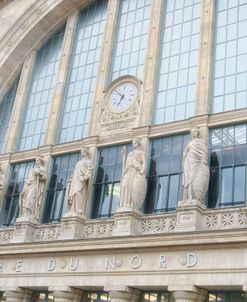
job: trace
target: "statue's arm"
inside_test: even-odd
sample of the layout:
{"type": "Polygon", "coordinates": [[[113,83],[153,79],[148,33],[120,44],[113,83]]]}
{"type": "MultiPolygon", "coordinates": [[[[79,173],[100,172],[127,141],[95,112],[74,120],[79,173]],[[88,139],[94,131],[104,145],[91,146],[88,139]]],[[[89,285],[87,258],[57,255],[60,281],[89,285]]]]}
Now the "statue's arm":
{"type": "Polygon", "coordinates": [[[141,160],[142,164],[140,172],[140,174],[145,174],[146,168],[146,163],[144,153],[145,152],[141,152],[141,160]]]}

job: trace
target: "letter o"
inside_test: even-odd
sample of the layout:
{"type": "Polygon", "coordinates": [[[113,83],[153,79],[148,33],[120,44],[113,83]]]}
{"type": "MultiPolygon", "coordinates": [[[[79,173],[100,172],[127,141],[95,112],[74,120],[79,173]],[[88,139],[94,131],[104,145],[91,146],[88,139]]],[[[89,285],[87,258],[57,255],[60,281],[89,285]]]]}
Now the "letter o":
{"type": "Polygon", "coordinates": [[[138,269],[142,264],[142,258],[138,255],[134,255],[136,256],[132,256],[130,260],[130,264],[131,268],[136,269],[138,269]],[[133,262],[137,262],[136,264],[133,262]]]}

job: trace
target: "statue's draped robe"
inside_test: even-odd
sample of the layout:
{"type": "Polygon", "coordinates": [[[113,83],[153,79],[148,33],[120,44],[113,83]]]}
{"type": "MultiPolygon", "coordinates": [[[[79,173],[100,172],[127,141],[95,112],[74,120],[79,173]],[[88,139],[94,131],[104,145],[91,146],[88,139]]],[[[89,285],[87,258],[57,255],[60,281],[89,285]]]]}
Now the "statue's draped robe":
{"type": "Polygon", "coordinates": [[[43,169],[42,168],[38,168],[36,167],[30,171],[22,192],[20,198],[20,200],[21,216],[28,217],[39,218],[39,212],[41,201],[42,196],[44,189],[44,182],[46,179],[46,175],[43,169]],[[41,174],[43,176],[40,176],[40,172],[41,174]],[[39,176],[36,174],[39,173],[39,176]]]}
{"type": "Polygon", "coordinates": [[[190,200],[194,199],[198,200],[203,201],[208,187],[209,178],[208,159],[208,150],[206,142],[202,139],[198,138],[191,141],[186,147],[184,153],[184,175],[183,179],[184,189],[184,200],[190,200]]]}
{"type": "Polygon", "coordinates": [[[92,173],[94,166],[91,160],[89,159],[83,159],[76,163],[76,165],[70,182],[70,185],[68,195],[69,207],[69,211],[77,213],[84,214],[85,210],[84,208],[86,203],[87,195],[87,182],[92,173]]]}
{"type": "Polygon", "coordinates": [[[135,150],[129,153],[124,167],[123,176],[121,184],[120,207],[134,208],[138,210],[141,210],[145,196],[146,192],[146,183],[145,168],[144,155],[143,151],[139,150],[135,150]],[[140,173],[141,169],[144,173],[142,174],[140,173]]]}

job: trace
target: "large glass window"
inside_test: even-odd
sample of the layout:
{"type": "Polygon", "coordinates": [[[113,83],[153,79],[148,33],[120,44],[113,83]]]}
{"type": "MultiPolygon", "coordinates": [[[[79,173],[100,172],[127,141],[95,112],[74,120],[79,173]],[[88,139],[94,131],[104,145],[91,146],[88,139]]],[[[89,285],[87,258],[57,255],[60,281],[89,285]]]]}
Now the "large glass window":
{"type": "Polygon", "coordinates": [[[54,297],[52,293],[50,293],[47,291],[35,291],[32,295],[32,297],[31,302],[52,302],[54,301],[54,297]]]}
{"type": "Polygon", "coordinates": [[[190,135],[178,135],[176,136],[168,137],[156,139],[151,142],[151,152],[149,160],[148,184],[145,205],[145,213],[154,213],[175,210],[178,201],[182,199],[182,166],[183,150],[190,139],[190,135]]]}
{"type": "Polygon", "coordinates": [[[16,95],[17,88],[19,81],[19,76],[14,82],[4,97],[0,104],[0,152],[3,152],[4,150],[6,135],[6,133],[8,129],[11,116],[14,102],[16,95]]]}
{"type": "Polygon", "coordinates": [[[61,51],[65,28],[65,26],[58,31],[44,44],[42,48],[38,51],[33,71],[32,77],[26,102],[26,107],[23,118],[18,148],[19,151],[36,148],[44,143],[45,133],[50,108],[50,104],[55,85],[56,78],[61,51]]]}
{"type": "Polygon", "coordinates": [[[244,203],[246,199],[246,165],[247,161],[246,156],[246,144],[247,136],[246,125],[239,125],[235,126],[232,126],[210,130],[210,180],[208,198],[208,205],[210,208],[215,207],[229,206],[244,203]]]}
{"type": "Polygon", "coordinates": [[[72,175],[76,164],[79,159],[80,153],[73,153],[75,154],[65,155],[54,158],[54,161],[49,186],[47,192],[46,204],[45,208],[43,221],[46,223],[51,222],[59,222],[61,217],[63,213],[65,213],[67,209],[67,205],[64,201],[67,184],[67,181],[72,175]]]}
{"type": "Polygon", "coordinates": [[[96,83],[96,78],[99,66],[101,49],[106,16],[107,4],[106,0],[96,2],[91,6],[81,12],[76,31],[74,45],[72,53],[69,73],[67,85],[65,93],[63,108],[58,136],[58,142],[61,143],[80,139],[88,135],[88,129],[93,97],[96,83]]]}
{"type": "Polygon", "coordinates": [[[246,302],[247,300],[247,299],[246,295],[240,292],[209,292],[208,295],[207,302],[246,302]]]}
{"type": "Polygon", "coordinates": [[[193,0],[189,1],[183,0],[166,0],[165,12],[161,50],[160,57],[160,68],[157,86],[156,103],[154,113],[154,124],[159,124],[186,119],[194,115],[195,100],[196,94],[197,68],[199,57],[198,53],[200,36],[200,22],[201,0],[193,0]]]}
{"type": "Polygon", "coordinates": [[[144,66],[148,36],[149,22],[151,11],[151,0],[121,0],[121,4],[119,14],[119,20],[116,35],[114,53],[111,71],[111,79],[112,81],[121,76],[126,75],[132,75],[137,77],[142,80],[144,73],[144,66]]]}
{"type": "Polygon", "coordinates": [[[216,0],[215,40],[214,67],[213,77],[214,85],[213,85],[212,108],[212,112],[214,113],[247,107],[247,0],[216,0]]]}
{"type": "Polygon", "coordinates": [[[34,166],[34,162],[30,162],[24,163],[14,165],[12,171],[8,188],[5,198],[4,205],[2,209],[1,216],[1,224],[4,225],[10,225],[14,224],[19,213],[19,197],[24,185],[24,183],[30,171],[34,166]]]}
{"type": "MultiPolygon", "coordinates": [[[[122,146],[112,147],[106,148],[99,150],[98,164],[96,173],[94,181],[94,185],[93,204],[92,209],[91,218],[104,218],[109,217],[116,212],[120,199],[120,182],[122,175],[122,146]]],[[[127,152],[131,149],[129,144],[127,147],[127,152]]]]}

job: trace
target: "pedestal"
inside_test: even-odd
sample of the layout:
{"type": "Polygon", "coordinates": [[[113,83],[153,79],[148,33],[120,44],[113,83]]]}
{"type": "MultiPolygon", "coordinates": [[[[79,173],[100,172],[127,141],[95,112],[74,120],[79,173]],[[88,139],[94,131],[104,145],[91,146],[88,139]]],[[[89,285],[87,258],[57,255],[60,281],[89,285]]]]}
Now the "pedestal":
{"type": "Polygon", "coordinates": [[[141,222],[140,218],[141,214],[140,212],[127,211],[123,211],[123,209],[120,209],[114,216],[115,221],[114,222],[114,227],[113,229],[112,236],[130,236],[139,235],[141,232],[141,222]]]}
{"type": "Polygon", "coordinates": [[[79,239],[84,238],[85,224],[85,218],[80,217],[76,216],[64,216],[66,217],[62,217],[61,222],[62,228],[62,232],[60,237],[62,240],[71,239],[79,239]]]}
{"type": "Polygon", "coordinates": [[[182,201],[178,202],[178,205],[176,210],[177,212],[177,223],[175,229],[176,232],[185,232],[198,231],[202,230],[203,226],[203,216],[204,212],[206,209],[205,205],[203,204],[199,201],[195,200],[190,200],[192,201],[182,201]]]}
{"type": "Polygon", "coordinates": [[[39,221],[35,219],[23,217],[21,217],[16,220],[15,230],[14,231],[12,242],[16,243],[21,242],[30,242],[32,241],[32,237],[34,230],[39,223],[39,221]]]}

